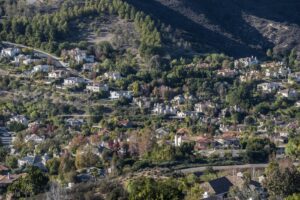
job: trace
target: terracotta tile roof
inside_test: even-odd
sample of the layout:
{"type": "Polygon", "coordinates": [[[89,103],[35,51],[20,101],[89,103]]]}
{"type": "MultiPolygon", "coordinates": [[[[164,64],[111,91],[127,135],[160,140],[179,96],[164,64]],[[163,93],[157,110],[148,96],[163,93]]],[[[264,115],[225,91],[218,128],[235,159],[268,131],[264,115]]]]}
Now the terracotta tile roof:
{"type": "Polygon", "coordinates": [[[0,165],[0,171],[5,171],[10,170],[8,168],[3,165],[0,165]]]}

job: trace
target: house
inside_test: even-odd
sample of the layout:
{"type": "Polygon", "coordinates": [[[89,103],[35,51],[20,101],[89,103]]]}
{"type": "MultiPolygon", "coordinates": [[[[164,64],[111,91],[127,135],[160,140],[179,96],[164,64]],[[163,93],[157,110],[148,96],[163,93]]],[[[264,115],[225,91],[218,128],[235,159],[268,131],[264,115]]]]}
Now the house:
{"type": "Polygon", "coordinates": [[[216,107],[215,104],[209,101],[205,102],[201,102],[194,105],[194,110],[199,113],[205,113],[210,112],[214,110],[215,110],[216,107]]]}
{"type": "Polygon", "coordinates": [[[236,137],[239,135],[237,135],[238,133],[233,131],[229,132],[225,132],[220,136],[215,138],[214,140],[220,144],[223,148],[236,148],[236,149],[240,147],[240,140],[236,137]]]}
{"type": "Polygon", "coordinates": [[[6,49],[2,49],[1,52],[1,56],[4,57],[14,57],[21,52],[19,48],[4,48],[6,49]]]}
{"type": "Polygon", "coordinates": [[[18,167],[30,166],[34,166],[39,168],[40,169],[44,171],[47,171],[47,169],[43,163],[42,158],[40,156],[32,155],[34,156],[30,155],[28,155],[20,159],[18,159],[18,167]]]}
{"type": "Polygon", "coordinates": [[[271,78],[279,78],[284,77],[282,78],[289,76],[287,75],[291,73],[291,69],[287,67],[281,66],[278,68],[267,68],[265,71],[265,76],[271,78]]]}
{"type": "Polygon", "coordinates": [[[165,128],[159,128],[155,130],[156,135],[156,139],[157,138],[159,139],[164,137],[168,135],[169,135],[169,130],[165,128]]]}
{"type": "Polygon", "coordinates": [[[184,96],[185,100],[188,100],[190,102],[196,102],[198,100],[195,96],[191,95],[186,95],[184,96]]]}
{"type": "MultiPolygon", "coordinates": [[[[26,174],[25,173],[19,174],[12,174],[8,173],[7,175],[0,175],[0,194],[2,194],[4,194],[7,187],[20,178],[26,176],[26,174]]],[[[0,195],[0,199],[1,199],[1,195],[0,195]]]]}
{"type": "Polygon", "coordinates": [[[118,124],[120,127],[127,128],[131,128],[133,125],[131,121],[127,120],[120,120],[119,122],[118,120],[118,124]]]}
{"type": "Polygon", "coordinates": [[[63,70],[56,70],[48,73],[48,77],[54,79],[58,79],[67,77],[68,73],[67,71],[63,70]]]}
{"type": "Polygon", "coordinates": [[[198,112],[188,111],[178,111],[176,115],[178,119],[179,118],[182,119],[188,117],[194,118],[194,119],[198,117],[198,112]]]}
{"type": "Polygon", "coordinates": [[[237,60],[234,61],[234,64],[235,68],[243,67],[247,67],[252,65],[256,65],[259,64],[259,59],[258,61],[257,57],[250,56],[252,57],[241,58],[237,60]]]}
{"type": "Polygon", "coordinates": [[[13,59],[12,63],[17,64],[23,63],[21,62],[30,58],[30,56],[22,54],[19,55],[15,56],[14,57],[14,61],[13,59]]]}
{"type": "Polygon", "coordinates": [[[278,73],[280,77],[289,77],[287,76],[291,73],[291,69],[289,67],[285,67],[281,66],[278,70],[278,73]]]}
{"type": "Polygon", "coordinates": [[[83,64],[82,70],[85,71],[90,71],[90,72],[94,70],[98,63],[87,63],[83,64]]]}
{"type": "Polygon", "coordinates": [[[290,73],[288,76],[288,82],[292,84],[295,83],[300,83],[300,72],[293,72],[295,73],[290,73]]]}
{"type": "Polygon", "coordinates": [[[35,134],[30,134],[32,135],[27,135],[24,139],[24,140],[26,143],[29,142],[33,142],[38,144],[42,143],[45,139],[44,137],[41,137],[35,134]]]}
{"type": "Polygon", "coordinates": [[[137,105],[138,105],[139,108],[144,108],[149,109],[151,106],[151,101],[149,100],[145,97],[141,97],[137,98],[133,98],[133,102],[137,105]]]}
{"type": "Polygon", "coordinates": [[[32,71],[32,73],[45,72],[46,73],[50,71],[52,68],[53,70],[53,66],[47,65],[37,65],[36,67],[35,65],[32,71]]]}
{"type": "Polygon", "coordinates": [[[282,62],[278,62],[272,61],[274,62],[265,62],[261,64],[261,67],[264,68],[275,68],[284,67],[284,63],[282,62]]]}
{"type": "Polygon", "coordinates": [[[236,70],[226,69],[221,69],[223,70],[218,70],[217,73],[218,76],[222,77],[231,78],[235,77],[238,73],[236,70]]]}
{"type": "Polygon", "coordinates": [[[106,72],[104,75],[105,78],[112,80],[118,80],[122,78],[120,73],[118,72],[106,72]]]}
{"type": "Polygon", "coordinates": [[[168,105],[157,103],[155,104],[154,105],[154,109],[151,111],[155,114],[160,115],[176,115],[177,113],[177,109],[174,107],[168,105]]]}
{"type": "Polygon", "coordinates": [[[95,56],[91,55],[88,55],[85,59],[84,57],[84,61],[88,63],[94,63],[95,61],[95,56]]]}
{"type": "Polygon", "coordinates": [[[84,79],[80,77],[71,77],[64,79],[64,81],[63,85],[67,87],[73,87],[78,86],[83,83],[86,83],[85,79],[84,79]]]}
{"type": "Polygon", "coordinates": [[[82,125],[83,125],[84,121],[83,119],[79,119],[69,118],[70,119],[66,119],[65,121],[68,126],[74,127],[78,127],[82,125]]]}
{"type": "Polygon", "coordinates": [[[41,161],[44,166],[46,166],[48,160],[50,160],[50,158],[48,154],[46,153],[41,157],[41,161]]]}
{"type": "Polygon", "coordinates": [[[78,49],[80,48],[76,48],[71,50],[66,53],[69,55],[71,59],[73,59],[79,64],[84,62],[93,63],[94,61],[94,56],[89,56],[87,55],[87,51],[83,50],[78,49]]]}
{"type": "Polygon", "coordinates": [[[269,93],[276,91],[280,86],[280,84],[275,82],[270,82],[272,83],[262,83],[257,85],[257,89],[260,91],[261,91],[269,93]]]}
{"type": "Polygon", "coordinates": [[[286,89],[278,91],[278,95],[282,97],[289,98],[297,98],[298,94],[296,90],[294,89],[286,89]]]}
{"type": "Polygon", "coordinates": [[[110,99],[116,100],[117,99],[123,98],[130,99],[132,98],[132,92],[130,91],[111,91],[110,94],[110,99]]]}
{"type": "Polygon", "coordinates": [[[8,132],[8,130],[4,127],[0,127],[0,143],[4,146],[10,146],[12,144],[13,138],[14,138],[12,133],[8,132]]]}
{"type": "Polygon", "coordinates": [[[28,125],[28,121],[25,116],[21,115],[16,115],[18,116],[15,116],[11,118],[10,119],[9,123],[16,122],[22,124],[26,126],[28,125]]]}
{"type": "Polygon", "coordinates": [[[94,83],[90,83],[86,86],[86,90],[93,92],[108,91],[109,91],[109,88],[107,84],[94,83]]]}
{"type": "Polygon", "coordinates": [[[27,66],[37,62],[40,60],[38,59],[26,58],[28,59],[24,59],[22,62],[23,64],[27,66]]]}
{"type": "Polygon", "coordinates": [[[185,99],[183,95],[177,95],[179,96],[175,96],[172,100],[172,103],[181,104],[183,104],[185,101],[185,99]]]}
{"type": "Polygon", "coordinates": [[[9,168],[5,166],[0,164],[0,174],[2,174],[8,172],[10,169],[9,168]]]}
{"type": "Polygon", "coordinates": [[[34,155],[34,156],[33,156],[30,155],[26,156],[22,158],[18,159],[18,167],[29,166],[35,166],[40,160],[40,158],[39,157],[34,155]]]}
{"type": "Polygon", "coordinates": [[[265,74],[266,77],[271,78],[278,78],[279,76],[278,72],[276,70],[272,69],[266,69],[265,74]]]}
{"type": "Polygon", "coordinates": [[[257,70],[249,70],[251,71],[247,71],[245,74],[244,72],[242,76],[241,74],[239,78],[241,82],[246,82],[254,80],[258,80],[260,77],[260,72],[257,70]]]}
{"type": "Polygon", "coordinates": [[[195,147],[193,148],[197,151],[206,150],[211,146],[215,146],[212,144],[214,143],[213,140],[207,137],[206,137],[200,136],[202,137],[198,137],[196,141],[195,147]]]}
{"type": "Polygon", "coordinates": [[[243,184],[243,181],[241,177],[235,176],[225,176],[210,181],[205,183],[201,184],[201,188],[203,188],[205,192],[204,193],[202,199],[207,200],[211,199],[220,200],[226,199],[231,187],[241,185],[243,184]]]}

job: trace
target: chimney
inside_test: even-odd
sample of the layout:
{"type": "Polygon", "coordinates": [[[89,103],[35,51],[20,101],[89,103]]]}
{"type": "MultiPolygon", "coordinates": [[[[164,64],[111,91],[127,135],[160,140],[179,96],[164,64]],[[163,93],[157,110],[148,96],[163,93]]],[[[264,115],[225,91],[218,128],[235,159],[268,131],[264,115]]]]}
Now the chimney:
{"type": "Polygon", "coordinates": [[[8,173],[7,178],[9,181],[11,179],[10,174],[11,173],[8,173]]]}

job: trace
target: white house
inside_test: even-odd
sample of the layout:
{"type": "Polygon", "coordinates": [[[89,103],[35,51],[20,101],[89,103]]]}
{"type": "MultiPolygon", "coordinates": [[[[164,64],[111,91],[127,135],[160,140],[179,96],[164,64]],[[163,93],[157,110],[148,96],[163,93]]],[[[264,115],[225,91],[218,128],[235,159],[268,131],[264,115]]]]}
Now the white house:
{"type": "Polygon", "coordinates": [[[18,48],[4,48],[6,49],[2,49],[1,54],[2,57],[13,57],[20,53],[20,49],[18,48]]]}
{"type": "Polygon", "coordinates": [[[160,115],[177,115],[177,109],[174,107],[167,105],[157,103],[155,104],[154,105],[154,109],[151,111],[155,114],[160,115]]]}
{"type": "Polygon", "coordinates": [[[22,54],[18,54],[20,55],[14,56],[14,61],[13,59],[12,63],[18,64],[22,62],[22,61],[30,58],[30,56],[22,54]]]}
{"type": "Polygon", "coordinates": [[[109,89],[108,85],[106,84],[95,83],[91,83],[87,85],[86,88],[87,90],[93,92],[108,91],[109,89]]]}
{"type": "Polygon", "coordinates": [[[63,85],[67,87],[72,87],[77,86],[82,83],[85,83],[86,82],[83,78],[79,77],[71,77],[64,79],[64,81],[63,85]]]}
{"type": "Polygon", "coordinates": [[[268,92],[268,93],[276,91],[280,86],[280,84],[275,82],[270,82],[272,83],[262,83],[257,85],[257,89],[264,92],[268,92]]]}
{"type": "Polygon", "coordinates": [[[223,77],[232,78],[238,74],[239,73],[235,70],[227,69],[221,69],[223,70],[218,70],[217,73],[217,75],[223,77]]]}
{"type": "Polygon", "coordinates": [[[45,138],[43,137],[41,137],[35,134],[30,134],[32,135],[27,135],[24,139],[24,140],[26,143],[29,142],[33,142],[39,144],[43,142],[45,138]]]}
{"type": "Polygon", "coordinates": [[[18,116],[15,116],[11,118],[10,117],[10,122],[8,123],[15,122],[22,124],[26,126],[28,125],[28,121],[25,116],[21,115],[16,115],[18,116]]]}
{"type": "Polygon", "coordinates": [[[161,138],[165,136],[169,135],[169,130],[164,128],[159,128],[155,130],[156,136],[156,138],[161,138]]]}
{"type": "Polygon", "coordinates": [[[278,95],[279,95],[286,98],[297,98],[298,94],[296,90],[294,89],[286,89],[278,91],[278,95]]]}
{"type": "Polygon", "coordinates": [[[49,72],[52,68],[53,70],[53,66],[47,65],[37,65],[36,67],[35,65],[32,71],[33,73],[42,72],[49,72]]]}
{"type": "Polygon", "coordinates": [[[215,108],[215,104],[209,101],[205,102],[201,102],[194,105],[194,110],[199,113],[205,113],[211,110],[214,110],[215,108]]]}
{"type": "Polygon", "coordinates": [[[133,98],[132,97],[132,92],[130,91],[111,91],[110,94],[110,99],[119,99],[123,97],[129,99],[133,98]]]}
{"type": "Polygon", "coordinates": [[[122,78],[120,73],[118,72],[106,72],[104,75],[105,78],[113,80],[118,80],[122,78]]]}
{"type": "Polygon", "coordinates": [[[70,118],[65,120],[66,124],[72,127],[76,127],[81,126],[84,122],[84,120],[82,119],[78,119],[70,118]]]}
{"type": "Polygon", "coordinates": [[[183,95],[178,95],[176,96],[172,99],[173,104],[174,103],[179,104],[183,104],[185,101],[185,99],[183,95]]]}
{"type": "Polygon", "coordinates": [[[277,78],[279,75],[277,71],[273,69],[268,69],[270,68],[266,69],[265,74],[266,77],[273,78],[277,78]]]}
{"type": "Polygon", "coordinates": [[[250,56],[252,57],[241,58],[237,60],[234,61],[234,65],[236,68],[241,67],[247,67],[253,65],[259,64],[259,59],[258,61],[257,57],[256,57],[250,56]]]}
{"type": "Polygon", "coordinates": [[[37,156],[33,156],[29,155],[30,156],[26,156],[20,159],[18,159],[18,167],[29,166],[35,165],[38,161],[38,157],[37,156]]]}
{"type": "Polygon", "coordinates": [[[67,71],[63,70],[56,70],[48,73],[48,77],[53,79],[57,79],[66,77],[68,75],[67,71]]]}
{"type": "Polygon", "coordinates": [[[139,98],[133,98],[133,102],[137,105],[138,105],[139,108],[150,108],[151,106],[151,100],[150,100],[145,97],[141,97],[139,98]]]}

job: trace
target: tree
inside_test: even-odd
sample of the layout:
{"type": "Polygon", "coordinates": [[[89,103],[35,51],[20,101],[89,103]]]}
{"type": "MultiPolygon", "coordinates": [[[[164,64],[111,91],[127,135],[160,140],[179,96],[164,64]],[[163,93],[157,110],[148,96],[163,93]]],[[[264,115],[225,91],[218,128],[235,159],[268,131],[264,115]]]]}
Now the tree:
{"type": "Polygon", "coordinates": [[[26,127],[26,126],[20,123],[16,122],[11,122],[8,127],[10,131],[17,132],[24,130],[26,127]]]}
{"type": "Polygon", "coordinates": [[[68,153],[67,153],[61,157],[60,160],[59,171],[60,179],[63,180],[64,180],[71,178],[67,176],[70,175],[67,173],[70,173],[74,171],[75,171],[76,167],[75,169],[75,162],[71,155],[68,153]]]}
{"type": "Polygon", "coordinates": [[[76,153],[75,161],[75,165],[77,169],[81,169],[84,168],[97,166],[101,165],[100,160],[100,158],[95,154],[94,153],[92,148],[90,147],[86,148],[88,149],[78,149],[76,153]]]}
{"type": "Polygon", "coordinates": [[[292,195],[291,195],[284,199],[287,200],[300,200],[300,194],[294,194],[292,195]]]}
{"type": "Polygon", "coordinates": [[[268,156],[275,152],[276,148],[275,144],[270,142],[271,141],[267,139],[255,138],[251,138],[247,140],[246,151],[247,158],[248,158],[250,163],[257,163],[264,162],[268,161],[268,156]]]}
{"type": "Polygon", "coordinates": [[[279,163],[272,161],[266,169],[266,177],[263,184],[267,189],[270,195],[274,197],[284,198],[295,193],[299,193],[300,191],[300,173],[294,166],[288,167],[280,167],[279,163]]]}
{"type": "Polygon", "coordinates": [[[47,161],[46,166],[48,170],[50,175],[57,175],[59,170],[60,162],[61,161],[57,158],[53,158],[53,159],[47,161]]]}
{"type": "Polygon", "coordinates": [[[17,168],[18,166],[18,159],[14,156],[7,156],[5,161],[7,166],[13,169],[17,168]]]}
{"type": "Polygon", "coordinates": [[[50,189],[47,193],[46,196],[46,200],[63,200],[68,199],[65,197],[67,197],[65,189],[63,188],[59,185],[55,183],[51,183],[50,185],[50,189]]]}
{"type": "Polygon", "coordinates": [[[230,196],[236,199],[248,199],[257,200],[261,200],[261,198],[259,192],[257,190],[253,190],[249,184],[251,179],[250,177],[248,182],[248,180],[244,180],[244,182],[242,186],[234,186],[230,188],[229,195],[230,196]]]}
{"type": "Polygon", "coordinates": [[[128,184],[127,188],[129,193],[129,200],[142,200],[146,199],[167,200],[176,200],[183,199],[184,196],[182,192],[179,188],[178,184],[175,180],[171,179],[161,180],[154,180],[153,178],[141,177],[141,178],[133,180],[131,180],[128,184]]]}
{"type": "Polygon", "coordinates": [[[9,153],[7,148],[0,146],[0,162],[4,162],[6,157],[8,154],[9,153]]]}
{"type": "Polygon", "coordinates": [[[113,48],[109,42],[105,41],[98,43],[95,48],[95,52],[96,58],[101,59],[110,58],[112,53],[113,53],[113,48]]]}
{"type": "Polygon", "coordinates": [[[189,189],[186,196],[185,197],[186,200],[199,200],[200,196],[201,198],[204,192],[204,190],[202,189],[200,184],[196,183],[194,186],[189,189]]]}
{"type": "Polygon", "coordinates": [[[300,158],[300,136],[297,136],[293,138],[290,138],[288,143],[285,149],[287,155],[288,155],[294,158],[300,158]]]}
{"type": "Polygon", "coordinates": [[[12,193],[14,196],[19,198],[22,197],[26,197],[30,196],[35,195],[44,191],[44,190],[47,186],[48,180],[49,180],[47,176],[45,176],[43,172],[38,168],[33,166],[30,166],[27,170],[27,175],[24,175],[26,176],[20,178],[11,185],[8,187],[8,191],[12,193]]]}

